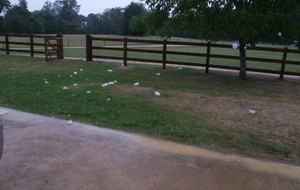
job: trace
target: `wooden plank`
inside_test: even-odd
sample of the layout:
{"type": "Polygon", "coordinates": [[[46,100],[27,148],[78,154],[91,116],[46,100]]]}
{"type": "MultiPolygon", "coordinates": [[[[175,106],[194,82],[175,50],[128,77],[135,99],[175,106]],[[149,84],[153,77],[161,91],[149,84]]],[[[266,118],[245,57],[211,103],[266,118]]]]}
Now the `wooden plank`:
{"type": "Polygon", "coordinates": [[[207,43],[201,43],[187,42],[180,42],[168,41],[167,44],[170,45],[186,46],[201,46],[206,47],[207,45],[207,43]]]}
{"type": "Polygon", "coordinates": [[[96,37],[91,38],[95,41],[113,41],[122,42],[123,40],[124,39],[116,38],[106,38],[96,37]]]}
{"type": "Polygon", "coordinates": [[[109,56],[104,56],[96,55],[92,55],[92,58],[101,59],[117,60],[123,60],[123,57],[109,56]]]}
{"type": "Polygon", "coordinates": [[[161,50],[151,50],[141,49],[127,48],[127,51],[130,52],[135,52],[148,53],[152,53],[163,54],[163,51],[161,50]]]}
{"type": "Polygon", "coordinates": [[[162,41],[154,40],[147,40],[133,39],[127,39],[128,42],[145,43],[150,44],[148,43],[153,44],[159,44],[164,45],[162,44],[163,42],[162,41]]]}
{"type": "Polygon", "coordinates": [[[208,55],[205,53],[195,53],[185,52],[171,51],[167,51],[167,54],[179,55],[192,56],[206,57],[208,55]]]}
{"type": "Polygon", "coordinates": [[[119,51],[123,51],[124,50],[124,46],[123,48],[117,47],[102,47],[92,46],[91,48],[95,50],[104,50],[119,51]]]}
{"type": "Polygon", "coordinates": [[[238,56],[224,55],[214,54],[210,54],[210,58],[216,58],[227,59],[231,59],[238,60],[241,58],[238,56]]]}

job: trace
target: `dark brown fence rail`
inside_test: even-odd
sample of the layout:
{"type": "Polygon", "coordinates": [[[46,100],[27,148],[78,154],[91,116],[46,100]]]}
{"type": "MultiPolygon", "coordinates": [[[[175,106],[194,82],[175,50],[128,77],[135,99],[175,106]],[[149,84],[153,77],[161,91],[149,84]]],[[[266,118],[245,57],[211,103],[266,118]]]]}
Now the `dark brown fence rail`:
{"type": "Polygon", "coordinates": [[[37,35],[31,34],[27,35],[11,34],[6,33],[4,34],[0,34],[0,35],[3,39],[4,40],[0,40],[0,44],[2,44],[3,48],[0,48],[0,51],[5,51],[6,55],[10,55],[10,52],[15,52],[26,53],[31,54],[29,55],[34,58],[35,54],[41,54],[45,55],[46,62],[53,58],[62,59],[64,58],[63,47],[63,35],[61,34],[54,36],[37,35]]]}
{"type": "MultiPolygon", "coordinates": [[[[211,53],[213,48],[219,48],[232,49],[232,45],[226,45],[207,43],[181,42],[177,42],[164,40],[163,41],[155,40],[142,40],[123,38],[115,39],[117,38],[97,38],[90,35],[86,35],[86,61],[88,62],[94,59],[101,59],[118,60],[123,61],[124,66],[127,66],[128,61],[138,62],[157,63],[161,63],[163,69],[166,69],[167,64],[172,65],[180,65],[201,67],[205,68],[206,73],[208,73],[210,68],[234,70],[239,70],[239,66],[230,66],[214,64],[211,58],[223,59],[240,60],[239,56],[215,54],[211,53]],[[168,47],[172,47],[173,46],[185,46],[202,47],[206,48],[205,53],[180,52],[176,51],[168,51],[168,47]],[[177,55],[201,57],[206,61],[194,63],[196,62],[171,61],[167,59],[167,55],[177,55]],[[128,54],[130,52],[149,53],[151,58],[151,54],[157,54],[161,55],[161,60],[149,59],[133,57],[129,57],[128,54]],[[146,49],[141,46],[139,48],[128,45],[130,43],[154,44],[162,47],[162,50],[152,50],[146,49]],[[96,50],[100,50],[117,51],[122,52],[122,56],[112,56],[100,55],[96,50]],[[119,42],[124,45],[120,46],[100,46],[94,45],[97,41],[101,41],[108,42],[110,41],[119,42]]],[[[282,59],[274,59],[254,57],[246,57],[247,61],[263,62],[273,64],[280,64],[281,69],[279,70],[266,69],[256,68],[247,68],[247,71],[274,74],[278,74],[280,79],[283,79],[284,75],[300,76],[300,72],[286,71],[286,65],[298,65],[300,68],[300,60],[294,61],[287,60],[287,54],[300,54],[300,50],[293,50],[286,47],[284,49],[261,47],[246,47],[247,51],[268,51],[282,53],[282,59]]]]}

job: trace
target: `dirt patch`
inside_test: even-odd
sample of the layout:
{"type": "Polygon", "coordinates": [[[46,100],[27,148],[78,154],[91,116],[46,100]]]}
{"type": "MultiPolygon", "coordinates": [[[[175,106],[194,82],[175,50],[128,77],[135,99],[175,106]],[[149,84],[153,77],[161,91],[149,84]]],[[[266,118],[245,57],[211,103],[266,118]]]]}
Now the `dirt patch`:
{"type": "Polygon", "coordinates": [[[198,94],[186,93],[176,93],[172,92],[168,98],[160,99],[154,99],[155,101],[159,101],[159,104],[163,104],[179,109],[186,111],[196,116],[204,115],[206,121],[217,126],[223,126],[227,128],[239,129],[248,132],[255,132],[263,135],[266,141],[286,144],[294,148],[300,148],[300,114],[300,105],[276,102],[271,99],[261,99],[257,100],[245,97],[234,97],[210,96],[198,94]]]}
{"type": "Polygon", "coordinates": [[[134,66],[130,65],[126,66],[120,66],[116,67],[116,69],[121,70],[130,70],[134,68],[134,66]]]}

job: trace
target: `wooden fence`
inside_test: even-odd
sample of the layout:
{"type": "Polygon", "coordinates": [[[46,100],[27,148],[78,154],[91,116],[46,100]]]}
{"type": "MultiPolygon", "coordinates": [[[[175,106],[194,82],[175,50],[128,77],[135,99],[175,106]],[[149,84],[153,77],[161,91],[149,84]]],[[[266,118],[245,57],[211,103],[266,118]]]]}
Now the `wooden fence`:
{"type": "Polygon", "coordinates": [[[15,52],[26,53],[31,54],[29,55],[34,58],[35,54],[43,54],[47,63],[51,58],[64,59],[63,44],[63,35],[61,34],[54,36],[37,35],[31,34],[27,35],[11,34],[6,33],[4,34],[0,34],[0,35],[3,39],[4,40],[0,40],[0,44],[2,44],[3,48],[0,48],[0,51],[5,51],[6,55],[10,55],[10,52],[15,52]]]}
{"type": "MultiPolygon", "coordinates": [[[[181,65],[201,67],[205,68],[206,73],[208,73],[210,68],[222,69],[235,70],[239,70],[239,67],[235,66],[217,65],[212,63],[211,58],[238,60],[241,58],[238,56],[229,55],[213,54],[211,52],[212,48],[221,48],[232,49],[232,45],[226,45],[207,43],[179,42],[169,41],[165,40],[161,41],[157,40],[142,40],[123,38],[101,38],[93,37],[90,35],[86,35],[86,61],[89,62],[95,59],[102,59],[119,60],[123,61],[124,66],[127,66],[128,61],[140,62],[155,63],[161,63],[164,70],[167,64],[172,65],[181,65]],[[206,62],[200,63],[196,63],[177,61],[172,61],[167,59],[167,55],[175,55],[204,57],[206,62]],[[168,51],[168,46],[182,46],[205,47],[207,52],[203,53],[182,52],[174,51],[168,51]],[[147,59],[128,57],[128,52],[135,52],[157,54],[161,55],[161,60],[147,59]],[[162,46],[162,50],[152,50],[146,49],[142,47],[134,48],[128,45],[129,43],[133,43],[154,44],[162,46]],[[95,50],[121,51],[123,56],[111,56],[101,55],[97,54],[95,50]],[[117,47],[93,45],[102,40],[104,43],[108,41],[117,42],[123,45],[121,46],[115,46],[117,47]]],[[[274,74],[278,74],[280,79],[283,79],[284,75],[300,76],[300,72],[286,71],[286,65],[298,65],[300,68],[300,60],[294,61],[287,60],[287,55],[292,53],[296,54],[300,54],[300,50],[293,50],[286,47],[283,49],[260,47],[246,47],[247,51],[254,51],[252,50],[262,51],[277,52],[282,53],[282,59],[275,59],[252,57],[246,57],[246,61],[251,61],[280,64],[281,69],[279,70],[266,69],[252,68],[247,68],[247,71],[274,74]]]]}

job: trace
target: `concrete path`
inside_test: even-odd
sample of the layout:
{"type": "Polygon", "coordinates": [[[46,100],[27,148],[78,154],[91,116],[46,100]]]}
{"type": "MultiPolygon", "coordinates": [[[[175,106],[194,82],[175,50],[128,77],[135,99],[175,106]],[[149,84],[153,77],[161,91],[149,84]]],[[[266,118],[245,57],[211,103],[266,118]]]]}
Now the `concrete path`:
{"type": "Polygon", "coordinates": [[[149,138],[145,136],[107,129],[76,122],[70,124],[65,120],[17,111],[0,107],[0,109],[9,111],[2,118],[4,125],[4,150],[2,159],[0,163],[0,190],[33,190],[37,189],[46,190],[73,190],[77,189],[92,190],[173,190],[179,189],[186,190],[227,190],[244,189],[283,190],[300,189],[300,167],[283,163],[260,160],[234,154],[217,152],[197,147],[149,138]]]}

